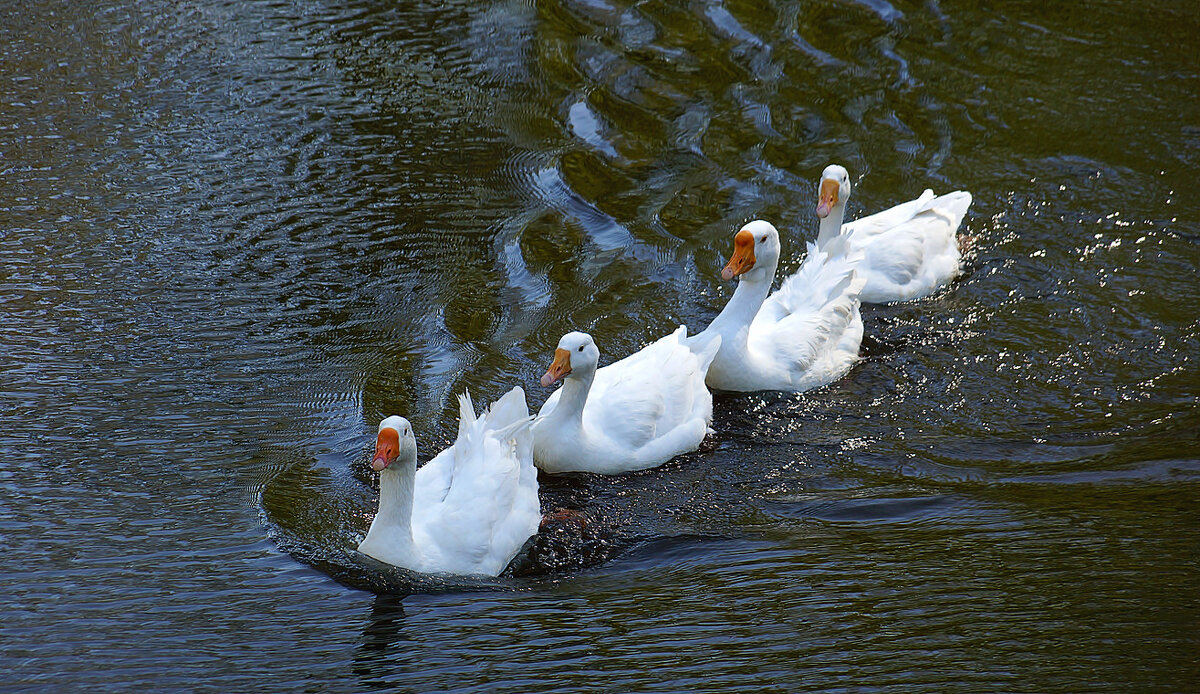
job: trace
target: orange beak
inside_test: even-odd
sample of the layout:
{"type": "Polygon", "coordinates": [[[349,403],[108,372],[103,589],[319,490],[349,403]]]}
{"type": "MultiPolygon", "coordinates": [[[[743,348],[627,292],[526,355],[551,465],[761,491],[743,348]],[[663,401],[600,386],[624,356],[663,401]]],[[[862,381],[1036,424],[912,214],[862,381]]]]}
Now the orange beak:
{"type": "Polygon", "coordinates": [[[569,351],[559,348],[555,350],[555,357],[546,373],[542,377],[540,382],[543,387],[549,387],[571,373],[570,354],[569,351]]]}
{"type": "Polygon", "coordinates": [[[742,229],[735,235],[733,255],[721,272],[721,277],[727,281],[754,268],[756,260],[754,253],[754,241],[753,234],[746,229],[742,229]]]}
{"type": "Polygon", "coordinates": [[[377,439],[375,454],[372,463],[372,469],[378,472],[384,469],[395,459],[398,454],[399,448],[399,435],[397,431],[391,428],[385,428],[379,432],[377,439]]]}
{"type": "Polygon", "coordinates": [[[820,184],[819,195],[819,201],[816,210],[818,217],[823,219],[829,215],[833,207],[838,203],[839,191],[839,186],[838,182],[830,178],[823,178],[820,184]]]}

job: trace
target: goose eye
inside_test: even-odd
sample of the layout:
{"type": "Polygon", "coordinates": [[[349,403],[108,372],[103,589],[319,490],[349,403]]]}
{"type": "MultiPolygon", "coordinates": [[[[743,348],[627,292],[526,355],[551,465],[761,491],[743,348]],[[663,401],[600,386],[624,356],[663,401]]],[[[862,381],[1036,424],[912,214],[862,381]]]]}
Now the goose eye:
{"type": "Polygon", "coordinates": [[[759,239],[760,243],[766,242],[768,236],[764,235],[759,239]]]}
{"type": "Polygon", "coordinates": [[[580,345],[577,351],[580,352],[584,351],[584,345],[580,345]]]}

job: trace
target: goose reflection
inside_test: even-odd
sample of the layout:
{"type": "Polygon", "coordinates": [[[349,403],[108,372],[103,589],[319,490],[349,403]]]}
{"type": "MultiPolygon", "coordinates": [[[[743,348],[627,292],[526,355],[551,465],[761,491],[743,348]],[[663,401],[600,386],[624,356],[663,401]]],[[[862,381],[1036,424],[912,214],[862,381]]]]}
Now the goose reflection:
{"type": "Polygon", "coordinates": [[[355,648],[352,670],[365,687],[392,687],[382,677],[394,678],[399,675],[413,674],[417,668],[408,665],[404,660],[391,657],[398,649],[396,645],[415,640],[405,630],[405,611],[402,603],[407,594],[381,593],[376,595],[366,624],[355,648]]]}

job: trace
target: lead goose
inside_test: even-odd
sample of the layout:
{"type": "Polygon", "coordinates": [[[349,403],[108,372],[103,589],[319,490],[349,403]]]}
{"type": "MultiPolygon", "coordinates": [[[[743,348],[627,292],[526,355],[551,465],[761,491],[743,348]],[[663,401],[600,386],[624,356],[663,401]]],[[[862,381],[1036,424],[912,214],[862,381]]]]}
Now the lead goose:
{"type": "Polygon", "coordinates": [[[409,421],[394,415],[381,421],[372,468],[380,473],[379,510],[358,550],[380,561],[424,573],[481,574],[496,576],[506,567],[528,538],[536,533],[541,519],[536,472],[532,460],[531,421],[522,389],[517,387],[495,402],[476,419],[469,394],[460,395],[460,420],[457,441],[418,470],[415,437],[409,421]]]}
{"type": "Polygon", "coordinates": [[[820,222],[817,244],[819,248],[835,256],[849,249],[861,250],[864,258],[858,269],[866,281],[860,299],[867,303],[882,303],[920,298],[929,294],[959,274],[961,257],[956,232],[972,201],[970,192],[956,191],[937,197],[927,188],[919,198],[843,225],[846,202],[852,190],[846,168],[833,164],[824,169],[820,183],[817,212],[820,222]]]}
{"type": "Polygon", "coordinates": [[[854,270],[861,256],[853,252],[834,258],[808,243],[808,255],[798,271],[784,281],[778,291],[768,297],[780,255],[778,231],[768,221],[756,220],[746,225],[735,234],[733,255],[721,273],[724,279],[739,278],[738,286],[726,306],[705,331],[692,339],[700,341],[720,336],[720,348],[708,372],[707,383],[712,388],[730,391],[782,390],[800,392],[826,384],[845,374],[856,361],[863,333],[858,296],[864,281],[854,270]]]}
{"type": "Polygon", "coordinates": [[[674,333],[613,364],[597,369],[600,353],[590,334],[570,332],[559,341],[553,361],[540,383],[545,387],[563,379],[564,385],[547,399],[533,425],[534,459],[538,468],[553,473],[576,471],[615,474],[655,467],[678,455],[696,450],[709,430],[712,417],[712,397],[705,385],[705,376],[721,342],[717,338],[695,343],[687,339],[685,325],[674,333]]]}

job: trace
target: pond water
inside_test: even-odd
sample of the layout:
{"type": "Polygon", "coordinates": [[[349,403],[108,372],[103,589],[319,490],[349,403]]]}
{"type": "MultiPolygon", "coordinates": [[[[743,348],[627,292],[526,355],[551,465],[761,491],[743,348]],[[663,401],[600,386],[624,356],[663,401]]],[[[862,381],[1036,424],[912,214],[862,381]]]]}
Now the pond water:
{"type": "Polygon", "coordinates": [[[412,690],[417,691],[1187,691],[1200,682],[1200,184],[1200,10],[1180,2],[806,2],[560,0],[547,2],[162,2],[30,0],[0,8],[0,488],[2,689],[412,690]],[[925,188],[974,194],[962,231],[974,240],[959,280],[922,302],[864,307],[864,359],[844,378],[816,392],[716,396],[715,433],[700,451],[641,474],[542,478],[545,505],[583,510],[603,532],[580,561],[481,581],[420,580],[366,566],[351,551],[375,512],[375,493],[363,463],[383,415],[411,418],[423,461],[454,440],[457,392],[488,402],[520,383],[535,407],[550,393],[536,384],[563,332],[591,331],[607,363],[684,324],[703,329],[734,289],[717,275],[741,223],[763,217],[780,227],[788,273],[816,233],[815,182],[829,162],[845,164],[856,185],[847,213],[857,217],[914,197],[925,188]]]}

